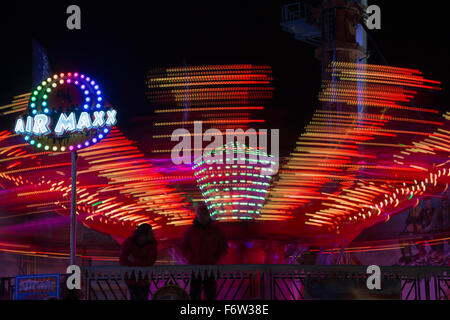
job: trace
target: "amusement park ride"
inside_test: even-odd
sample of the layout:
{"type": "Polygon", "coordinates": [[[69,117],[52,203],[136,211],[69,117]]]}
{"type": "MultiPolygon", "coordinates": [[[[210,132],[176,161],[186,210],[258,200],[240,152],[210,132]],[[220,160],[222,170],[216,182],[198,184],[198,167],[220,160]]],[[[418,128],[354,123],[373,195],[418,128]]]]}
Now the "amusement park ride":
{"type": "MultiPolygon", "coordinates": [[[[204,168],[170,164],[170,152],[174,144],[169,135],[176,127],[191,128],[195,121],[202,121],[207,127],[221,130],[262,126],[265,121],[260,113],[273,96],[273,78],[270,66],[242,65],[196,66],[150,70],[148,77],[148,98],[155,110],[151,160],[144,156],[137,143],[125,137],[119,126],[111,128],[108,137],[99,132],[89,138],[94,145],[78,149],[77,220],[89,228],[110,235],[120,242],[140,223],[150,223],[162,245],[177,260],[177,243],[194,217],[193,203],[205,201],[230,238],[230,253],[225,263],[286,263],[285,252],[288,243],[304,249],[312,248],[320,250],[345,247],[366,228],[388,220],[390,216],[417,204],[419,198],[444,192],[450,179],[450,113],[441,114],[435,109],[424,106],[421,97],[441,90],[439,82],[425,78],[419,70],[367,64],[367,30],[363,27],[365,1],[336,0],[326,1],[315,7],[302,3],[283,6],[281,26],[297,39],[316,46],[316,56],[322,63],[322,87],[318,97],[320,104],[309,124],[305,127],[276,176],[259,175],[247,165],[204,168]]],[[[13,129],[0,131],[0,201],[3,211],[15,214],[54,212],[67,216],[70,210],[70,160],[56,140],[34,137],[48,126],[45,118],[35,129],[27,120],[17,121],[16,132],[28,134],[25,144],[13,129]],[[40,148],[40,152],[30,152],[34,147],[40,148]]],[[[14,97],[12,104],[0,108],[1,116],[15,119],[34,103],[33,92],[14,97]]],[[[100,123],[114,127],[114,115],[110,111],[102,116],[98,114],[84,120],[92,127],[100,123]]],[[[68,113],[59,128],[82,131],[87,124],[72,122],[68,113]]],[[[21,243],[12,243],[18,252],[50,251],[27,244],[29,249],[20,249],[21,243]]],[[[62,146],[77,148],[78,143],[66,143],[62,146]]],[[[66,80],[66,73],[56,78],[66,80]]]]}

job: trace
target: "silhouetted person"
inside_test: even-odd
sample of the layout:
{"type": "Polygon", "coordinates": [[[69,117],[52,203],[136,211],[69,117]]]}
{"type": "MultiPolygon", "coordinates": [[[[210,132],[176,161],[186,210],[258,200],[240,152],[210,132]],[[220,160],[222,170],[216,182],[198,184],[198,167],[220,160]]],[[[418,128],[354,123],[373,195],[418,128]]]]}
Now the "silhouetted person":
{"type": "MultiPolygon", "coordinates": [[[[132,236],[126,239],[122,245],[120,256],[120,265],[125,266],[146,267],[153,266],[156,260],[157,254],[157,242],[154,236],[151,225],[147,224],[140,224],[137,228],[132,236]]],[[[147,300],[149,295],[150,285],[148,279],[142,279],[141,274],[137,275],[133,272],[130,278],[126,280],[132,300],[147,300]]]]}
{"type": "MultiPolygon", "coordinates": [[[[182,252],[189,264],[196,265],[213,265],[217,264],[220,258],[227,253],[228,247],[226,238],[224,233],[219,227],[216,222],[213,222],[206,206],[202,203],[197,207],[196,214],[193,224],[185,233],[182,244],[182,252]]],[[[203,275],[203,279],[198,275],[193,274],[191,279],[190,290],[190,295],[193,300],[201,300],[202,284],[204,288],[204,295],[206,300],[214,300],[216,297],[216,282],[215,278],[208,275],[203,275]]]]}

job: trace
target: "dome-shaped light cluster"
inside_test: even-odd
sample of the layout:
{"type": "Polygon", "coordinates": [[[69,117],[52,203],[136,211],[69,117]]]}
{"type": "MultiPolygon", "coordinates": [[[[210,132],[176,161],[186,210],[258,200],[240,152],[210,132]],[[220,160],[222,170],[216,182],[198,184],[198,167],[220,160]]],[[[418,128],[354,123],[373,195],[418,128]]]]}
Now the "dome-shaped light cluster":
{"type": "Polygon", "coordinates": [[[197,161],[193,168],[195,176],[197,180],[197,184],[201,191],[211,214],[215,219],[231,221],[236,220],[245,220],[257,218],[264,203],[271,176],[265,174],[268,165],[271,165],[271,158],[264,153],[236,142],[226,144],[221,148],[213,151],[206,155],[209,158],[197,161]]]}
{"type": "MultiPolygon", "coordinates": [[[[69,84],[75,87],[81,92],[82,100],[81,105],[75,107],[75,111],[84,112],[106,111],[104,107],[104,99],[99,85],[92,79],[88,76],[75,72],[64,73],[56,74],[41,82],[31,94],[29,102],[29,115],[34,116],[38,114],[45,114],[50,116],[54,113],[53,106],[49,105],[48,99],[52,92],[62,85],[69,84]]],[[[59,139],[44,139],[40,136],[35,136],[32,134],[25,134],[24,139],[30,144],[46,151],[58,151],[63,152],[88,147],[102,140],[111,129],[105,126],[96,128],[95,133],[93,132],[88,139],[81,142],[69,144],[53,143],[49,142],[54,141],[59,139]]]]}

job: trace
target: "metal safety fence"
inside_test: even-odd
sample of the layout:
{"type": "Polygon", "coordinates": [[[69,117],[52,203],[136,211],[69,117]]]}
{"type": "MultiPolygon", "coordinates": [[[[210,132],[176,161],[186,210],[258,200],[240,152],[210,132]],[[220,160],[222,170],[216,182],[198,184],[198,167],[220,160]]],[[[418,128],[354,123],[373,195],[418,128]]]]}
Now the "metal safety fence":
{"type": "Polygon", "coordinates": [[[193,274],[200,277],[206,276],[215,278],[217,283],[216,297],[220,300],[249,300],[256,299],[279,300],[330,299],[391,299],[414,300],[448,300],[450,296],[450,267],[381,267],[381,290],[369,290],[366,283],[368,278],[367,267],[350,265],[324,266],[282,265],[222,265],[220,266],[158,266],[143,268],[113,266],[103,267],[88,267],[84,269],[84,276],[85,298],[91,300],[116,300],[129,298],[128,288],[126,282],[131,276],[138,280],[146,280],[150,287],[150,297],[160,288],[169,284],[178,286],[189,292],[190,281],[193,274]]]}
{"type": "MultiPolygon", "coordinates": [[[[369,290],[367,286],[368,275],[367,267],[350,265],[323,266],[285,265],[232,265],[210,266],[179,266],[158,266],[143,268],[112,266],[103,266],[87,267],[83,268],[82,285],[82,299],[95,300],[126,300],[130,298],[127,282],[130,279],[145,280],[149,287],[149,299],[160,288],[167,285],[175,285],[189,292],[191,276],[202,277],[207,276],[216,280],[216,299],[221,300],[251,300],[255,299],[274,300],[337,299],[390,299],[413,300],[450,300],[450,267],[381,267],[381,290],[369,290]]],[[[0,281],[0,300],[14,300],[14,277],[2,277],[0,281]]],[[[68,296],[65,284],[66,274],[61,274],[61,298],[64,299],[68,296]]]]}

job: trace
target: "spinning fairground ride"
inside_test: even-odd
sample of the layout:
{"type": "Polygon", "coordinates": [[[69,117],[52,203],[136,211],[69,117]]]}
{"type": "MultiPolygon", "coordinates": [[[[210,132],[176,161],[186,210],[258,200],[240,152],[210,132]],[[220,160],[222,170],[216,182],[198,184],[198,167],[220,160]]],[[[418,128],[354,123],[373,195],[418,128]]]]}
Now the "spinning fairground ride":
{"type": "MultiPolygon", "coordinates": [[[[58,74],[46,80],[32,92],[16,96],[10,104],[0,108],[5,123],[15,123],[26,110],[47,114],[46,110],[75,110],[73,122],[68,115],[57,131],[59,119],[51,119],[55,132],[76,131],[78,136],[64,141],[45,138],[45,120],[35,127],[24,119],[19,126],[4,128],[0,131],[0,204],[2,212],[0,247],[3,251],[61,257],[67,252],[67,245],[61,244],[66,237],[67,221],[59,218],[70,215],[70,157],[65,148],[78,149],[77,221],[88,228],[111,236],[120,243],[141,223],[151,223],[163,250],[167,249],[173,260],[182,263],[177,247],[185,229],[190,226],[195,215],[195,203],[205,200],[213,217],[227,233],[230,250],[223,263],[289,263],[289,256],[307,249],[323,251],[347,247],[363,230],[380,223],[418,203],[419,199],[446,192],[450,178],[450,114],[426,105],[429,96],[441,91],[440,82],[424,77],[420,70],[362,63],[365,52],[351,29],[336,30],[337,42],[330,46],[330,39],[322,38],[317,53],[323,64],[322,86],[318,96],[319,105],[307,126],[302,130],[290,155],[281,161],[269,148],[255,149],[247,143],[254,135],[259,139],[269,132],[265,130],[264,106],[271,101],[274,89],[271,66],[245,64],[193,66],[151,70],[148,76],[148,98],[154,109],[150,155],[140,150],[143,141],[133,141],[127,138],[113,120],[112,108],[108,102],[98,100],[102,95],[93,84],[88,92],[73,82],[60,94],[55,87],[68,79],[68,73],[58,74]],[[171,155],[177,142],[172,140],[172,133],[180,127],[191,140],[210,129],[227,130],[241,128],[248,138],[240,142],[223,143],[212,152],[242,159],[241,164],[194,162],[194,156],[188,158],[192,163],[174,163],[171,155]],[[37,242],[33,227],[44,225],[61,231],[54,234],[39,234],[48,241],[37,242]],[[276,175],[260,169],[272,161],[279,164],[276,175]],[[92,112],[91,118],[80,118],[84,108],[92,112]],[[110,110],[109,114],[93,116],[104,107],[110,110]],[[85,108],[86,96],[96,100],[85,108]],[[65,96],[78,97],[60,105],[65,96]],[[194,126],[201,121],[202,129],[197,133],[194,126]],[[265,157],[251,160],[251,154],[265,157]],[[17,228],[11,218],[21,222],[17,228]]],[[[101,260],[116,260],[117,246],[108,251],[108,242],[94,250],[95,241],[87,240],[83,245],[84,255],[101,260]]],[[[334,11],[336,24],[340,14],[353,21],[361,9],[350,6],[334,11]]],[[[282,23],[285,28],[303,22],[301,13],[282,23]]],[[[192,154],[206,146],[204,139],[199,145],[191,144],[192,154]]]]}

